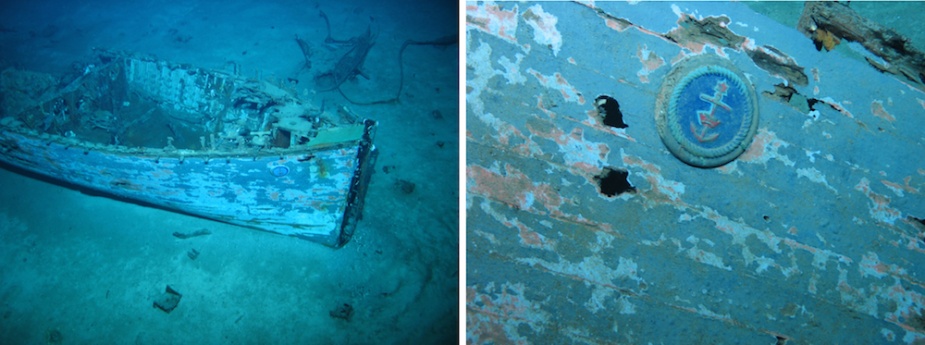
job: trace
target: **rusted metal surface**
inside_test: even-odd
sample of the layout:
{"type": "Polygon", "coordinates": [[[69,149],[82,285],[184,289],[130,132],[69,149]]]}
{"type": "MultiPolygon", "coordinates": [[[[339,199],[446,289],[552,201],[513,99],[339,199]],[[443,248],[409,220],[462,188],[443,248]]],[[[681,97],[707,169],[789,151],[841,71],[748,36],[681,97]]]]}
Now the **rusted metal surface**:
{"type": "Polygon", "coordinates": [[[16,101],[18,113],[5,106],[4,117],[0,123],[0,162],[114,196],[234,224],[302,238],[337,247],[349,241],[361,216],[364,196],[377,154],[372,142],[376,125],[375,121],[333,117],[301,101],[283,89],[268,83],[159,61],[103,53],[103,66],[88,68],[85,74],[58,92],[45,92],[35,97],[33,107],[22,107],[23,100],[16,101]]]}
{"type": "Polygon", "coordinates": [[[925,168],[925,138],[925,94],[914,85],[877,71],[865,62],[815,49],[812,40],[737,3],[467,3],[466,7],[467,55],[467,199],[467,342],[472,344],[533,343],[565,344],[570,343],[912,343],[925,341],[925,168]],[[714,55],[736,65],[756,88],[760,118],[754,141],[739,158],[716,169],[689,167],[669,153],[656,132],[654,114],[658,89],[670,69],[696,54],[714,55]],[[627,128],[605,126],[594,102],[601,94],[617,99],[627,128]],[[613,172],[624,172],[630,188],[604,189],[601,182],[624,176],[613,172]]]}

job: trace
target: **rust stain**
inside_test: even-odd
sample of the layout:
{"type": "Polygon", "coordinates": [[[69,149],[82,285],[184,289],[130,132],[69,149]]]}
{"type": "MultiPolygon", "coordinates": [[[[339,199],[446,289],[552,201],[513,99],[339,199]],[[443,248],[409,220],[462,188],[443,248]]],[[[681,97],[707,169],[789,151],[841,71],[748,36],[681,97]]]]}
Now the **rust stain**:
{"type": "Polygon", "coordinates": [[[467,287],[467,299],[471,299],[467,304],[467,330],[468,342],[474,344],[528,344],[527,338],[519,333],[527,328],[534,333],[540,334],[552,316],[548,313],[543,311],[540,304],[535,302],[524,296],[525,286],[521,283],[512,284],[505,282],[496,287],[493,282],[482,288],[485,293],[480,293],[477,286],[467,287]]]}
{"type": "Polygon", "coordinates": [[[471,193],[485,196],[497,201],[522,210],[529,210],[534,213],[541,214],[562,215],[558,208],[562,205],[563,200],[554,187],[545,183],[535,183],[525,174],[510,164],[504,164],[505,174],[487,169],[477,165],[468,165],[467,170],[468,188],[471,193]],[[537,204],[541,205],[546,211],[538,209],[537,204]]]}
{"type": "Polygon", "coordinates": [[[665,65],[665,60],[657,55],[652,51],[648,49],[647,45],[637,46],[637,56],[643,67],[636,73],[642,83],[649,83],[649,74],[660,67],[665,65]]]}
{"type": "MultiPolygon", "coordinates": [[[[504,121],[490,113],[476,113],[477,117],[480,121],[494,129],[497,134],[492,136],[494,140],[511,150],[525,156],[534,155],[540,155],[544,153],[533,141],[528,138],[516,127],[504,121]],[[519,139],[522,143],[516,143],[519,139]]],[[[467,130],[467,137],[472,138],[471,132],[467,130]]]]}
{"type": "Polygon", "coordinates": [[[684,194],[685,188],[683,183],[666,179],[661,174],[661,169],[656,165],[637,157],[626,154],[621,149],[621,158],[625,165],[637,167],[644,171],[640,174],[651,184],[651,189],[642,191],[641,195],[654,202],[662,202],[682,206],[686,204],[681,200],[681,195],[684,194]]]}
{"type": "Polygon", "coordinates": [[[533,75],[544,87],[556,90],[558,90],[566,101],[575,102],[579,104],[585,104],[585,100],[582,94],[574,87],[558,72],[556,72],[552,75],[546,76],[531,68],[526,71],[533,75]]]}
{"type": "Polygon", "coordinates": [[[466,22],[468,27],[474,28],[512,43],[516,44],[517,40],[514,36],[517,29],[517,20],[518,8],[515,4],[512,9],[508,11],[500,9],[499,5],[492,3],[485,3],[477,5],[466,5],[466,22]]]}
{"type": "Polygon", "coordinates": [[[886,180],[886,179],[881,180],[881,183],[887,187],[900,197],[904,196],[904,192],[907,192],[915,194],[919,194],[919,189],[912,187],[910,184],[912,176],[910,175],[903,179],[904,184],[900,184],[886,180]]]}
{"type": "Polygon", "coordinates": [[[855,190],[862,192],[870,199],[871,203],[869,207],[870,216],[878,221],[892,225],[894,224],[895,220],[901,218],[901,212],[896,209],[889,206],[891,201],[889,197],[873,192],[870,187],[870,182],[866,177],[862,177],[858,184],[855,186],[855,190]]]}
{"type": "MultiPolygon", "coordinates": [[[[830,97],[825,97],[817,100],[821,101],[844,115],[849,118],[854,118],[853,114],[849,111],[841,104],[830,97]]],[[[850,105],[852,103],[849,101],[845,101],[842,103],[850,105]]]]}
{"type": "Polygon", "coordinates": [[[760,163],[766,165],[770,159],[776,159],[788,166],[794,166],[795,162],[791,160],[788,156],[779,153],[779,148],[789,146],[790,144],[778,138],[775,133],[770,131],[766,128],[760,128],[754,137],[752,143],[749,147],[743,154],[739,156],[738,160],[748,163],[760,163]]]}
{"type": "Polygon", "coordinates": [[[605,18],[605,24],[606,26],[619,32],[623,32],[628,28],[632,26],[632,24],[624,20],[619,20],[616,18],[605,18]]]}
{"type": "Polygon", "coordinates": [[[874,100],[871,104],[871,112],[876,116],[890,122],[895,122],[895,117],[888,113],[883,106],[883,102],[879,100],[874,100]]]}

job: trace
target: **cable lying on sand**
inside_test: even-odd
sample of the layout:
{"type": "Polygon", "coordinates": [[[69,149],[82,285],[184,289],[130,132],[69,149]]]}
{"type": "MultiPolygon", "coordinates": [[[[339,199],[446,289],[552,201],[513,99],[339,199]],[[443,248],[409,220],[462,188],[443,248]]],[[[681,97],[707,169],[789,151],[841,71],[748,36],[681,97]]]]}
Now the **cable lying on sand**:
{"type": "MultiPolygon", "coordinates": [[[[325,43],[334,43],[351,44],[352,46],[337,62],[332,70],[315,76],[315,81],[322,91],[328,91],[336,89],[347,101],[359,105],[368,105],[392,103],[398,102],[404,85],[403,60],[403,55],[407,47],[412,45],[427,46],[446,46],[458,44],[458,35],[448,35],[432,40],[406,40],[399,51],[398,58],[400,77],[399,87],[394,97],[373,101],[360,101],[352,99],[344,93],[340,87],[345,81],[358,75],[368,78],[360,69],[369,51],[374,44],[377,36],[373,34],[370,23],[365,34],[346,40],[336,40],[331,35],[329,20],[325,12],[320,12],[320,16],[324,19],[328,33],[325,39],[325,43]]],[[[297,38],[297,42],[302,49],[307,68],[311,67],[310,59],[311,51],[305,42],[297,38]]]]}
{"type": "Polygon", "coordinates": [[[403,44],[399,52],[398,63],[399,61],[400,79],[399,86],[395,96],[387,99],[366,102],[353,100],[344,93],[338,85],[337,90],[345,99],[354,104],[361,105],[368,105],[392,103],[398,102],[402,92],[404,80],[403,65],[403,54],[406,48],[410,45],[443,46],[458,44],[458,36],[453,35],[449,35],[434,40],[424,41],[406,40],[403,44]]]}

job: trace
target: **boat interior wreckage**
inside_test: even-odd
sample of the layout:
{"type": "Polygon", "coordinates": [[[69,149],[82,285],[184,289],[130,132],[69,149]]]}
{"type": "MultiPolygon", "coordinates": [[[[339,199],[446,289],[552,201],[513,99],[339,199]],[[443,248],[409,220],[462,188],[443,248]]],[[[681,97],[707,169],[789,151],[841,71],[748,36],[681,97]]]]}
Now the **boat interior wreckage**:
{"type": "Polygon", "coordinates": [[[87,65],[83,73],[62,87],[52,76],[9,68],[3,72],[3,117],[0,121],[0,160],[11,165],[77,185],[121,197],[226,222],[310,239],[336,247],[348,241],[361,213],[363,195],[377,154],[372,140],[377,122],[361,118],[344,106],[326,113],[323,108],[297,98],[285,85],[158,60],[153,57],[99,49],[100,63],[87,65]]]}

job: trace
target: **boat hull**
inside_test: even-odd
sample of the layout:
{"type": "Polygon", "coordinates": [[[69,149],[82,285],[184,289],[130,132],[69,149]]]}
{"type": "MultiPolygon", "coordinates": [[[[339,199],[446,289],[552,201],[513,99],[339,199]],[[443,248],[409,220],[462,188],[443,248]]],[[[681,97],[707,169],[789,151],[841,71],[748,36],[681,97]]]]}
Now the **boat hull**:
{"type": "MultiPolygon", "coordinates": [[[[118,53],[102,52],[103,65],[91,69],[64,88],[25,100],[4,97],[0,125],[0,162],[70,184],[123,199],[229,223],[306,239],[339,248],[351,238],[362,213],[363,199],[378,154],[372,142],[377,122],[359,119],[348,110],[339,108],[335,116],[295,97],[292,92],[275,85],[237,76],[118,53]],[[32,104],[15,110],[10,104],[32,104]]],[[[16,72],[4,71],[5,85],[15,85],[16,72]]],[[[29,93],[24,91],[3,89],[5,95],[29,93]]]]}
{"type": "Polygon", "coordinates": [[[336,247],[344,245],[353,233],[362,208],[362,195],[377,154],[368,139],[373,123],[355,129],[363,132],[361,139],[318,149],[296,150],[256,156],[209,156],[201,155],[162,157],[140,151],[124,151],[109,147],[85,148],[49,136],[21,134],[10,131],[0,131],[0,161],[25,170],[113,196],[233,224],[297,237],[336,247]]]}

